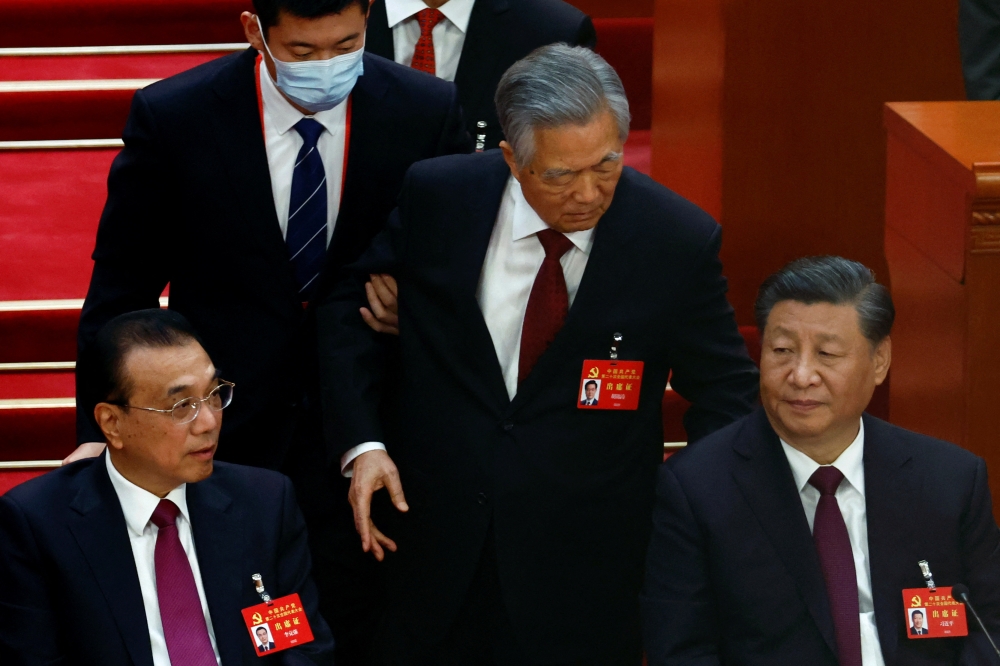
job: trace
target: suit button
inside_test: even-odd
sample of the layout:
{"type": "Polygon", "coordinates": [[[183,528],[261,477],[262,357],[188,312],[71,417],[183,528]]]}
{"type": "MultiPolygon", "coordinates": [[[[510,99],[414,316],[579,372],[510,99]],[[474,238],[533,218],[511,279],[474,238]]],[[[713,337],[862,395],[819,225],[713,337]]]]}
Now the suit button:
{"type": "Polygon", "coordinates": [[[509,432],[514,428],[514,424],[509,421],[507,421],[502,424],[502,428],[505,432],[509,432]]]}
{"type": "Polygon", "coordinates": [[[477,500],[478,504],[483,505],[485,505],[488,501],[488,499],[486,494],[481,492],[477,496],[477,500]]]}

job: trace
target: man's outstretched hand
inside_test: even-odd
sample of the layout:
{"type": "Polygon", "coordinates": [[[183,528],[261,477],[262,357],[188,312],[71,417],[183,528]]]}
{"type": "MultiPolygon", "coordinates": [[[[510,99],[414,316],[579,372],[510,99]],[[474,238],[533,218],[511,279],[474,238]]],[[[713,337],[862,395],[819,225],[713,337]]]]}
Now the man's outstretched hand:
{"type": "Polygon", "coordinates": [[[397,283],[391,275],[381,274],[370,275],[370,280],[365,286],[370,308],[361,308],[360,310],[363,320],[376,332],[399,335],[398,322],[397,283]]]}
{"type": "Polygon", "coordinates": [[[370,513],[372,496],[375,491],[386,487],[395,506],[401,512],[408,511],[397,468],[387,453],[382,450],[373,450],[359,455],[353,462],[353,474],[348,499],[353,509],[356,529],[361,538],[362,547],[365,552],[372,552],[378,561],[382,561],[385,556],[384,548],[395,553],[397,547],[394,541],[383,534],[372,522],[370,513]]]}
{"type": "Polygon", "coordinates": [[[68,456],[62,461],[62,466],[79,460],[96,457],[102,454],[106,446],[105,442],[87,442],[81,444],[68,456]]]}

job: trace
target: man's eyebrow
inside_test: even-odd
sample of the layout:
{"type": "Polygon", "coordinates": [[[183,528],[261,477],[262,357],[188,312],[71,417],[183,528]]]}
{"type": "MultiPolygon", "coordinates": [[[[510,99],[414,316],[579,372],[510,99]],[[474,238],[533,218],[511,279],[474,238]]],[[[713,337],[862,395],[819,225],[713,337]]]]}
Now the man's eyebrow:
{"type": "MultiPolygon", "coordinates": [[[[570,169],[551,168],[542,173],[542,177],[546,179],[552,179],[561,177],[567,175],[571,175],[577,172],[570,169]]],[[[608,152],[596,166],[600,166],[608,162],[613,162],[621,160],[624,154],[620,152],[608,152]]]]}
{"type": "Polygon", "coordinates": [[[343,44],[350,41],[355,40],[360,37],[360,33],[354,33],[347,36],[342,39],[338,42],[338,45],[343,44]]]}
{"type": "MultiPolygon", "coordinates": [[[[167,396],[169,397],[190,389],[192,388],[190,384],[179,384],[169,388],[167,391],[167,396]]],[[[213,381],[220,379],[220,371],[216,367],[212,377],[213,381]]]]}

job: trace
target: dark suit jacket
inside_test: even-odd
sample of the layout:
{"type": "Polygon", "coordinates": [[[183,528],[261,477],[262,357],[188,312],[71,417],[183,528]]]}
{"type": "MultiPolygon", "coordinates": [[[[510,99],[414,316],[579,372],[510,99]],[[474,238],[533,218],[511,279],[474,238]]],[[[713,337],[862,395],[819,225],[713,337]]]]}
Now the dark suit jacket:
{"type": "MultiPolygon", "coordinates": [[[[836,666],[834,628],[820,563],[786,456],[761,407],[755,413],[667,460],[660,472],[642,604],[645,644],[650,666],[808,664],[812,666],[836,666]]],[[[970,617],[970,638],[910,640],[901,590],[925,587],[917,562],[926,558],[939,585],[967,584],[980,615],[1000,639],[1000,532],[994,522],[984,461],[959,447],[890,425],[866,414],[864,449],[865,489],[870,566],[876,623],[886,666],[975,665],[994,663],[995,656],[970,617]]]]}
{"type": "Polygon", "coordinates": [[[929,630],[926,628],[922,628],[918,630],[916,627],[910,627],[910,635],[925,635],[929,633],[929,630]]]}
{"type": "MultiPolygon", "coordinates": [[[[170,283],[170,307],[186,315],[204,339],[210,354],[225,378],[237,384],[239,396],[227,411],[218,455],[221,459],[275,468],[280,464],[286,440],[303,402],[303,384],[315,381],[312,312],[303,311],[275,211],[254,79],[255,50],[249,49],[179,74],[136,92],[124,134],[125,147],[111,166],[108,198],[97,235],[94,270],[79,329],[80,355],[85,367],[86,349],[98,329],[113,316],[136,309],[155,307],[162,289],[170,283]]],[[[342,203],[316,298],[326,292],[340,267],[356,259],[385,224],[408,166],[423,158],[471,150],[453,85],[366,53],[363,75],[355,86],[348,165],[342,203]]],[[[78,441],[103,440],[86,408],[78,411],[78,441]]],[[[78,376],[77,396],[87,397],[84,366],[78,376]]]]}
{"type": "Polygon", "coordinates": [[[366,329],[356,310],[364,296],[360,277],[376,265],[393,272],[399,282],[401,386],[395,412],[404,434],[388,442],[389,452],[399,467],[410,510],[394,528],[397,603],[415,632],[430,642],[441,639],[462,603],[492,522],[503,595],[516,633],[542,661],[566,661],[594,655],[596,650],[634,638],[638,655],[638,591],[654,493],[655,470],[662,457],[661,398],[671,369],[675,389],[694,403],[685,418],[690,438],[697,439],[749,412],[757,394],[757,373],[735,324],[719,262],[720,228],[705,212],[644,176],[626,167],[609,209],[599,222],[586,271],[565,325],[511,402],[508,397],[494,345],[474,295],[509,172],[500,151],[424,161],[411,168],[388,227],[359,265],[356,286],[335,293],[317,309],[327,441],[337,455],[364,441],[385,441],[377,407],[383,389],[387,339],[366,329]],[[639,409],[632,411],[578,409],[583,360],[607,358],[615,332],[623,333],[620,359],[645,361],[639,409]]]}
{"type": "Polygon", "coordinates": [[[273,642],[269,642],[266,646],[262,645],[258,645],[258,652],[262,653],[274,649],[275,645],[273,642]]]}
{"type": "Polygon", "coordinates": [[[964,78],[967,97],[971,100],[1000,100],[1000,0],[959,0],[959,34],[964,78]]]}
{"type": "MultiPolygon", "coordinates": [[[[143,601],[124,515],[106,468],[104,456],[78,462],[18,486],[0,498],[0,635],[0,652],[11,666],[33,666],[37,664],[71,664],[101,666],[153,666],[143,601]]],[[[317,608],[317,594],[310,577],[310,559],[305,528],[290,482],[278,473],[217,462],[212,477],[187,487],[187,500],[202,580],[221,659],[224,664],[261,664],[253,641],[242,619],[241,609],[261,603],[250,576],[260,572],[269,593],[276,597],[299,592],[316,640],[267,658],[271,664],[301,665],[332,664],[333,640],[317,608]]]]}
{"type": "MultiPolygon", "coordinates": [[[[560,42],[593,48],[596,44],[596,34],[590,18],[574,7],[561,0],[476,0],[470,20],[455,80],[469,133],[473,138],[485,134],[484,146],[486,150],[497,148],[503,137],[497,116],[494,97],[500,79],[509,67],[538,47],[560,42]],[[479,122],[485,122],[485,129],[478,126],[479,122]]],[[[372,5],[366,36],[366,50],[386,58],[394,60],[394,46],[384,0],[375,0],[372,5]]]]}

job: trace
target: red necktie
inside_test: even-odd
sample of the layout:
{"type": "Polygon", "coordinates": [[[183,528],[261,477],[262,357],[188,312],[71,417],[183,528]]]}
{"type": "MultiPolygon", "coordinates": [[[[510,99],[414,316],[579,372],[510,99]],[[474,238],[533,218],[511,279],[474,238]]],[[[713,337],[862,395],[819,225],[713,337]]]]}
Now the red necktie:
{"type": "Polygon", "coordinates": [[[436,63],[434,45],[432,35],[432,29],[445,17],[441,10],[429,8],[419,11],[416,15],[421,31],[420,37],[416,45],[414,55],[410,65],[413,68],[436,76],[436,63]]]}
{"type": "Polygon", "coordinates": [[[171,664],[189,666],[217,666],[217,661],[211,643],[190,563],[180,541],[176,524],[179,509],[171,500],[160,500],[150,519],[158,528],[154,554],[157,593],[163,631],[171,664]]]}
{"type": "Polygon", "coordinates": [[[536,276],[529,298],[522,328],[518,373],[518,383],[522,382],[530,373],[539,358],[553,341],[562,327],[569,308],[567,288],[560,259],[574,244],[562,234],[552,229],[545,229],[536,234],[545,251],[545,258],[536,276]]]}
{"type": "Polygon", "coordinates": [[[839,666],[862,666],[860,634],[859,602],[855,564],[848,531],[835,494],[844,476],[836,467],[828,466],[818,468],[808,481],[822,493],[817,506],[814,522],[813,535],[824,576],[834,624],[839,666]]]}

